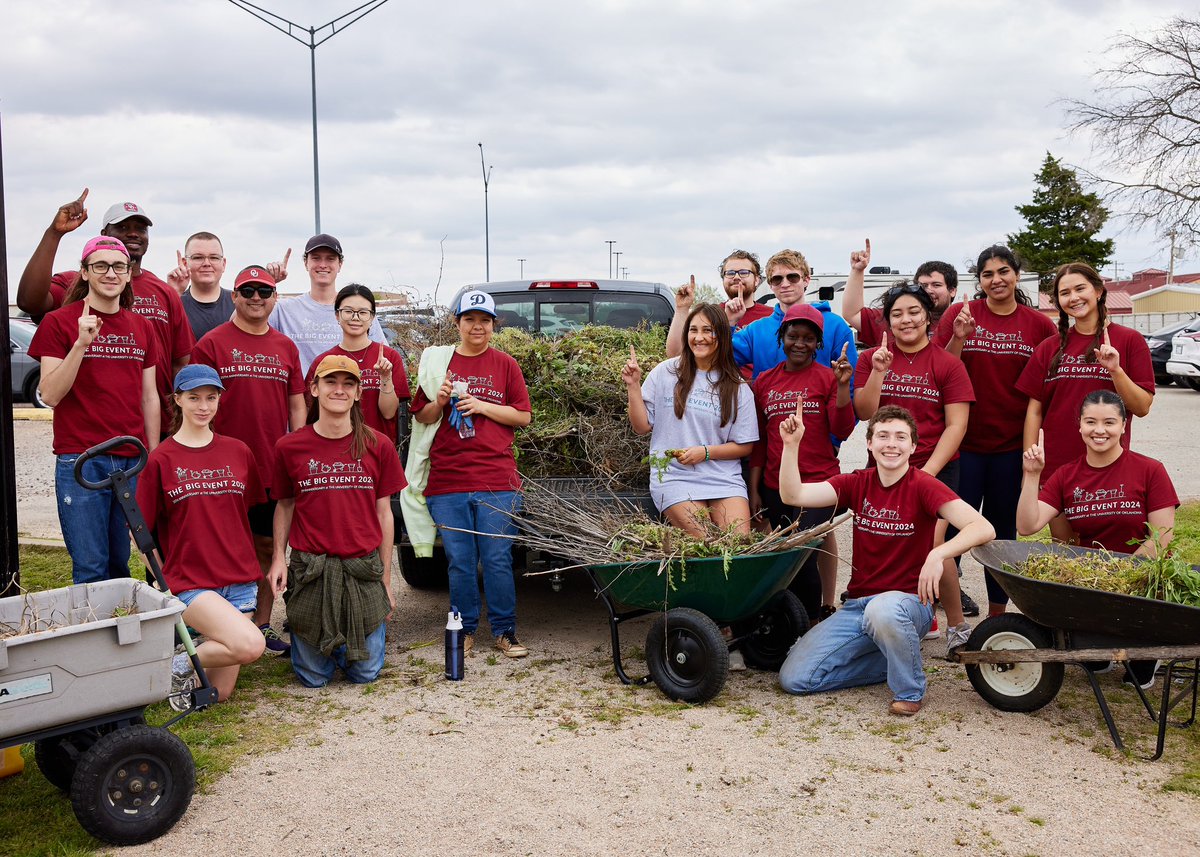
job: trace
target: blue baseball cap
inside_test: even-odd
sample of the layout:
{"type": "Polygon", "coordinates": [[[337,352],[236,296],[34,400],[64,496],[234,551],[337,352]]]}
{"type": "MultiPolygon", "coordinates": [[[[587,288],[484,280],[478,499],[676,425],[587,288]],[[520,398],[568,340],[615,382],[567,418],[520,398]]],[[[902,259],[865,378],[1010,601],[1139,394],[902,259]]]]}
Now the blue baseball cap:
{"type": "Polygon", "coordinates": [[[209,366],[200,364],[189,364],[181,369],[175,377],[174,392],[183,392],[192,390],[202,386],[211,386],[224,390],[224,386],[216,370],[209,366]]]}

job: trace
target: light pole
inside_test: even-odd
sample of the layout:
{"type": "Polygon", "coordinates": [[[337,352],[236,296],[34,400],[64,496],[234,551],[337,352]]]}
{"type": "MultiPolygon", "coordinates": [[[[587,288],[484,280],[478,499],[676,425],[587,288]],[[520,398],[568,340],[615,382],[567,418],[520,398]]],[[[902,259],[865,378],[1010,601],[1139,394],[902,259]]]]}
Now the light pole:
{"type": "Polygon", "coordinates": [[[628,280],[628,267],[622,267],[620,270],[622,275],[622,279],[628,280]]]}
{"type": "Polygon", "coordinates": [[[605,243],[608,244],[609,258],[609,269],[608,274],[610,280],[613,276],[613,245],[618,242],[614,240],[606,240],[605,243]]]}
{"type": "MultiPolygon", "coordinates": [[[[622,255],[622,251],[615,251],[616,262],[616,266],[615,270],[619,273],[620,269],[620,256],[622,255]]],[[[610,280],[612,277],[612,272],[610,269],[610,280]]]]}
{"type": "Polygon", "coordinates": [[[519,278],[523,278],[523,263],[528,260],[525,258],[518,258],[518,262],[520,263],[520,271],[519,278]]]}
{"type": "Polygon", "coordinates": [[[485,166],[484,157],[483,145],[481,141],[478,145],[480,150],[485,200],[485,272],[486,282],[490,282],[490,233],[488,207],[488,187],[490,180],[491,167],[485,166]]]}
{"type": "Polygon", "coordinates": [[[305,27],[264,9],[246,0],[228,0],[234,5],[309,48],[310,52],[313,158],[314,190],[314,211],[315,233],[321,233],[320,214],[316,88],[315,54],[316,48],[366,15],[385,4],[389,0],[371,0],[318,27],[305,27]],[[302,39],[294,30],[307,35],[302,39]],[[318,38],[318,34],[326,30],[330,31],[318,38]]]}

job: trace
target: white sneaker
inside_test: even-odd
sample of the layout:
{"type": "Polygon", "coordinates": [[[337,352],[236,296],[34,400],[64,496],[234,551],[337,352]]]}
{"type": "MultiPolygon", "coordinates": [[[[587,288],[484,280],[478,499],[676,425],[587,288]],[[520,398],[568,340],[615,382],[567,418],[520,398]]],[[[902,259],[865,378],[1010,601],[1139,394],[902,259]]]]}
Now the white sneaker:
{"type": "Polygon", "coordinates": [[[929,631],[925,634],[924,639],[929,640],[938,639],[941,635],[939,629],[937,618],[935,615],[929,631]]]}
{"type": "Polygon", "coordinates": [[[189,710],[192,706],[191,693],[197,685],[197,678],[189,656],[185,653],[175,655],[172,660],[172,683],[171,694],[168,698],[169,705],[173,710],[181,712],[189,710]]]}
{"type": "Polygon", "coordinates": [[[747,668],[742,652],[739,650],[731,650],[729,654],[729,671],[733,672],[740,671],[745,671],[747,668]]]}

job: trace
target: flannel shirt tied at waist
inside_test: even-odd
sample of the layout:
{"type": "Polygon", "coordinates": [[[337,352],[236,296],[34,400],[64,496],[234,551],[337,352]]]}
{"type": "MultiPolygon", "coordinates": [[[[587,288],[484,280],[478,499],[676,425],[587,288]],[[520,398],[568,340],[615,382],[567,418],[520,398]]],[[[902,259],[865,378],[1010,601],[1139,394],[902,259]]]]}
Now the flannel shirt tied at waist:
{"type": "Polygon", "coordinates": [[[289,564],[287,587],[284,595],[291,632],[329,658],[339,646],[346,645],[346,661],[362,661],[368,658],[364,638],[385,620],[390,610],[389,599],[382,583],[384,573],[377,550],[356,559],[312,554],[293,550],[289,564]]]}

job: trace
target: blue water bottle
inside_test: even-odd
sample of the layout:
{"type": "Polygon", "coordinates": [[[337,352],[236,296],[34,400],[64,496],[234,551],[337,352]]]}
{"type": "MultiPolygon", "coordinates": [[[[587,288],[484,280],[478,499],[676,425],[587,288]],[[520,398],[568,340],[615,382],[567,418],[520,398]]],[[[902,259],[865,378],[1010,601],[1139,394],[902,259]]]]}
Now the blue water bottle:
{"type": "Polygon", "coordinates": [[[463,627],[460,614],[456,607],[451,606],[445,633],[445,679],[453,681],[462,681],[464,674],[463,627]]]}

